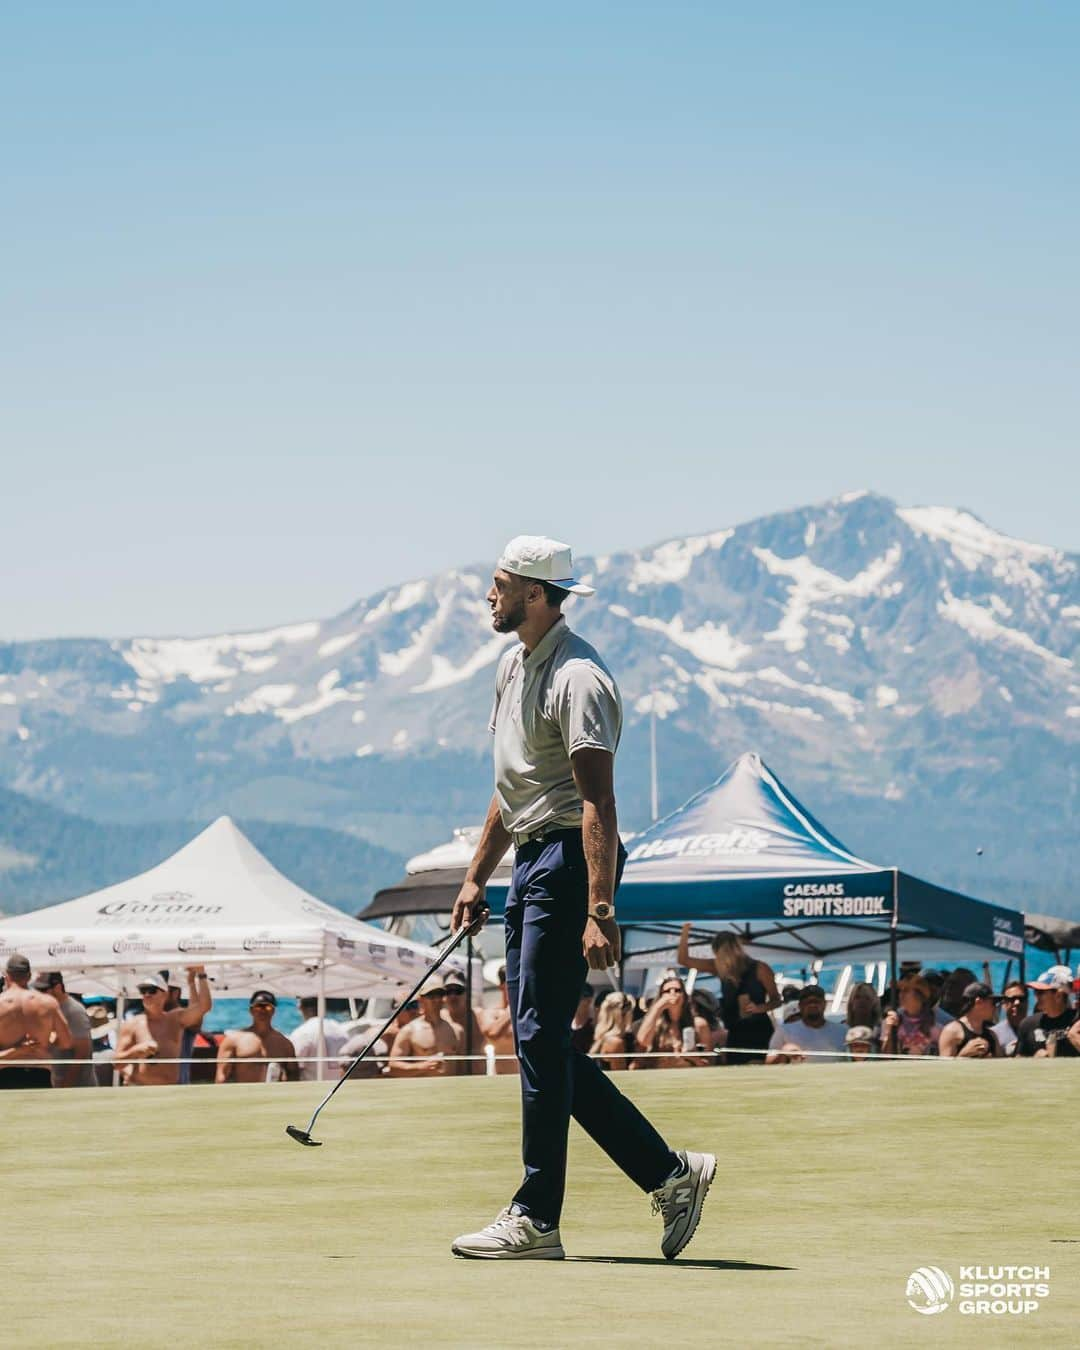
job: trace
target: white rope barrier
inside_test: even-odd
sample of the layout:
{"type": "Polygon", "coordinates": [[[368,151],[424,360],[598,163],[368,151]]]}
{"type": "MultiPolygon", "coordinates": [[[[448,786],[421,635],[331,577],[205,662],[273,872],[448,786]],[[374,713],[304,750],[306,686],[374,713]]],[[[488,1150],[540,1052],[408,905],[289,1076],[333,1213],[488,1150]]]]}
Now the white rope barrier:
{"type": "MultiPolygon", "coordinates": [[[[846,1062],[885,1061],[918,1062],[957,1059],[1005,1058],[1005,1056],[963,1056],[913,1055],[874,1051],[855,1060],[846,1050],[808,1050],[793,1046],[790,1052],[783,1049],[768,1051],[740,1047],[693,1050],[628,1051],[595,1054],[589,1057],[603,1060],[708,1059],[722,1067],[724,1056],[750,1056],[762,1061],[766,1054],[789,1054],[793,1058],[836,1060],[846,1062]]],[[[114,1055],[104,1055],[96,1059],[74,1059],[70,1058],[0,1061],[0,1072],[10,1069],[49,1068],[69,1068],[76,1066],[119,1068],[149,1064],[161,1065],[188,1064],[210,1065],[218,1062],[215,1055],[204,1056],[135,1058],[117,1061],[114,1055]]],[[[445,1063],[472,1062],[518,1062],[514,1054],[444,1054],[434,1053],[394,1057],[394,1063],[426,1062],[436,1058],[445,1063]]],[[[247,1064],[338,1064],[351,1061],[351,1056],[305,1056],[288,1057],[258,1056],[232,1058],[224,1062],[232,1065],[247,1064]]],[[[391,1063],[391,1054],[387,1051],[364,1057],[380,1063],[391,1063]]]]}

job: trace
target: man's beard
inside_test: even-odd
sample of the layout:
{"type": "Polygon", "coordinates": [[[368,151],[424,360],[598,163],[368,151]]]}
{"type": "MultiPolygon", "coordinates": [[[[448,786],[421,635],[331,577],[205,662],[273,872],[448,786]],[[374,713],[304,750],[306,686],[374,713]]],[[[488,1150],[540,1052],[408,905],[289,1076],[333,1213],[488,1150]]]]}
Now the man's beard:
{"type": "Polygon", "coordinates": [[[509,611],[502,616],[493,615],[492,626],[497,633],[515,632],[526,621],[526,611],[524,601],[520,599],[509,611]]]}

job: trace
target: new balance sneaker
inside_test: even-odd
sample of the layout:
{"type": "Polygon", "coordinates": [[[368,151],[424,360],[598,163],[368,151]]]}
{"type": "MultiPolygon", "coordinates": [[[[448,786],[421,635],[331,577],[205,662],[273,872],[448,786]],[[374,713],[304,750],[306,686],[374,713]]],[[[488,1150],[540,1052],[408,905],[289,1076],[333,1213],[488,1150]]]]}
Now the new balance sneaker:
{"type": "Polygon", "coordinates": [[[527,1215],[515,1213],[508,1207],[499,1214],[494,1221],[480,1231],[460,1236],[454,1240],[451,1251],[455,1256],[484,1259],[563,1259],[565,1254],[557,1227],[544,1231],[538,1229],[527,1215]]]}
{"type": "Polygon", "coordinates": [[[662,1254],[669,1260],[674,1259],[685,1247],[693,1236],[699,1221],[704,1200],[716,1172],[716,1159],[714,1155],[679,1150],[677,1156],[683,1165],[682,1169],[652,1193],[652,1213],[662,1215],[665,1227],[661,1242],[662,1254]]]}

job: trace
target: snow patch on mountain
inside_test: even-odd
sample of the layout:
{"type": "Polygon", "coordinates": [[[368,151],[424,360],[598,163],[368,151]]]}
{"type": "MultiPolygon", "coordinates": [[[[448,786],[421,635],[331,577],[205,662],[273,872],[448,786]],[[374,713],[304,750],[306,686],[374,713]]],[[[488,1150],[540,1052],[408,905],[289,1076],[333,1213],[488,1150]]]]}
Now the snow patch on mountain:
{"type": "Polygon", "coordinates": [[[358,690],[350,690],[340,686],[340,672],[336,668],[326,673],[317,683],[315,697],[295,707],[277,709],[275,715],[287,723],[292,723],[302,719],[316,715],[341,702],[355,702],[363,699],[364,695],[358,690]]]}
{"type": "Polygon", "coordinates": [[[318,635],[321,625],[316,620],[253,633],[221,635],[194,639],[166,639],[136,638],[120,654],[141,679],[149,682],[168,683],[182,677],[203,684],[237,675],[237,667],[224,665],[224,658],[234,654],[240,666],[246,653],[263,652],[278,645],[310,642],[318,635]]]}
{"type": "Polygon", "coordinates": [[[735,668],[752,651],[751,647],[738,641],[730,632],[726,624],[715,625],[710,621],[694,629],[685,629],[681,615],[676,615],[672,621],[665,621],[648,616],[635,616],[633,621],[637,626],[661,633],[672,642],[688,651],[704,664],[729,669],[735,668]]]}
{"type": "Polygon", "coordinates": [[[243,715],[256,715],[274,711],[290,703],[297,693],[297,686],[293,684],[270,684],[258,687],[245,697],[235,702],[224,710],[226,716],[243,715]]]}
{"type": "Polygon", "coordinates": [[[387,592],[379,603],[364,616],[364,623],[368,625],[373,624],[390,615],[404,612],[421,603],[429,592],[429,582],[424,580],[408,582],[395,591],[387,592]]]}
{"type": "Polygon", "coordinates": [[[249,674],[261,674],[271,669],[278,664],[279,657],[273,654],[260,656],[249,656],[242,654],[238,654],[238,661],[244,673],[249,674]]]}
{"type": "Polygon", "coordinates": [[[641,586],[681,582],[689,575],[694,559],[706,551],[722,548],[727,539],[734,533],[729,529],[713,533],[669,541],[652,550],[649,554],[638,559],[633,566],[628,584],[631,591],[637,591],[641,586]]]}
{"type": "Polygon", "coordinates": [[[780,557],[768,548],[755,547],[752,552],[771,574],[787,578],[792,582],[783,616],[774,630],[764,635],[766,641],[782,642],[789,652],[801,651],[805,646],[808,634],[807,620],[814,605],[843,598],[867,598],[877,593],[883,596],[899,593],[900,582],[886,588],[883,583],[900,561],[903,552],[898,544],[894,544],[880,557],[874,560],[851,579],[845,579],[813,563],[804,555],[788,558],[780,557]]]}
{"type": "Polygon", "coordinates": [[[338,654],[356,642],[361,634],[355,631],[329,638],[318,647],[318,657],[325,658],[338,654]]]}
{"type": "Polygon", "coordinates": [[[399,676],[411,667],[422,655],[428,638],[431,632],[432,626],[429,622],[415,631],[406,645],[397,651],[380,653],[378,659],[380,672],[390,676],[399,676]]]}
{"type": "Polygon", "coordinates": [[[436,653],[432,655],[430,675],[421,683],[412,687],[411,693],[426,693],[441,689],[469,680],[482,669],[496,662],[512,640],[508,635],[499,635],[483,645],[461,665],[456,666],[446,658],[436,653]]]}
{"type": "MultiPolygon", "coordinates": [[[[966,511],[945,507],[921,507],[917,508],[898,508],[895,514],[918,533],[948,544],[954,556],[971,572],[989,558],[1004,563],[1020,559],[1028,563],[1049,561],[1056,557],[1058,551],[1051,547],[1022,541],[997,532],[966,511]]],[[[1038,575],[1025,568],[1022,576],[1029,578],[1038,575]]],[[[994,574],[1007,575],[1007,569],[1001,573],[994,574]]]]}
{"type": "Polygon", "coordinates": [[[755,677],[764,682],[797,691],[806,696],[820,699],[828,703],[849,720],[853,720],[861,706],[860,701],[845,691],[836,690],[820,684],[814,684],[797,681],[776,667],[767,667],[756,672],[755,677]]]}
{"type": "Polygon", "coordinates": [[[946,590],[943,598],[937,605],[938,612],[947,620],[962,628],[972,636],[983,641],[999,641],[1034,655],[1063,669],[1071,668],[1072,663],[1037,643],[1028,634],[1000,623],[993,613],[972,601],[959,599],[951,591],[946,590]]]}

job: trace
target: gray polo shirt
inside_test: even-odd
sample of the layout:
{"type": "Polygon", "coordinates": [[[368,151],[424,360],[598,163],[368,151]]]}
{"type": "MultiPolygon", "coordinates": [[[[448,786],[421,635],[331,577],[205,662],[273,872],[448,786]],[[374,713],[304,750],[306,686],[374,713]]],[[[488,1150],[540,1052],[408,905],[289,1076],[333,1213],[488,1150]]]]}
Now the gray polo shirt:
{"type": "MultiPolygon", "coordinates": [[[[92,1026],[88,1015],[82,1004],[69,995],[59,1007],[67,1022],[73,1039],[91,1038],[92,1026]]],[[[79,1065],[72,1087],[97,1087],[97,1079],[94,1067],[90,1064],[79,1065]]],[[[52,1071],[53,1087],[58,1086],[60,1076],[63,1071],[55,1067],[52,1071]]],[[[73,1052],[61,1052],[53,1056],[57,1058],[66,1058],[73,1057],[73,1052]]]]}
{"type": "Polygon", "coordinates": [[[495,791],[503,825],[512,835],[581,825],[582,802],[571,772],[571,755],[581,748],[592,747],[615,753],[623,726],[621,698],[615,680],[593,647],[571,631],[561,616],[530,654],[519,643],[504,655],[497,670],[495,699],[490,728],[494,735],[495,791]]]}

